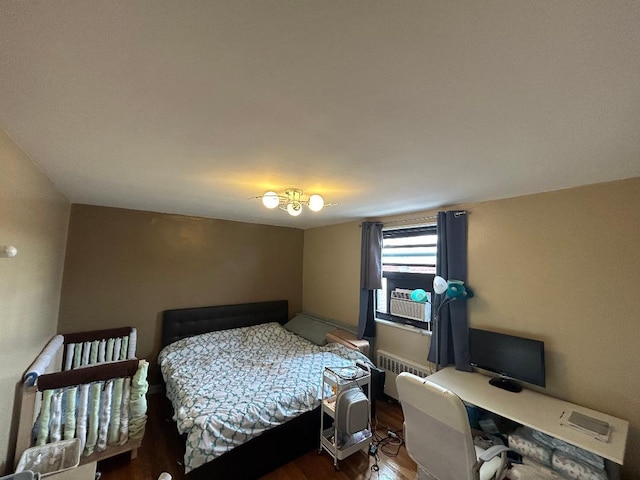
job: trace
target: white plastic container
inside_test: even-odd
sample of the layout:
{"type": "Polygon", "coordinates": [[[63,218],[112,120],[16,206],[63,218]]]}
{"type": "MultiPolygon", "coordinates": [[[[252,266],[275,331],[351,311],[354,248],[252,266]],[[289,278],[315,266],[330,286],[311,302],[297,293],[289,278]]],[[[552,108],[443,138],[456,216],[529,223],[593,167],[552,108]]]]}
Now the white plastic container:
{"type": "Polygon", "coordinates": [[[30,471],[40,473],[42,477],[55,473],[73,468],[78,466],[80,459],[80,440],[76,438],[69,440],[64,440],[26,449],[21,456],[20,460],[16,469],[16,473],[24,471],[30,471]]]}

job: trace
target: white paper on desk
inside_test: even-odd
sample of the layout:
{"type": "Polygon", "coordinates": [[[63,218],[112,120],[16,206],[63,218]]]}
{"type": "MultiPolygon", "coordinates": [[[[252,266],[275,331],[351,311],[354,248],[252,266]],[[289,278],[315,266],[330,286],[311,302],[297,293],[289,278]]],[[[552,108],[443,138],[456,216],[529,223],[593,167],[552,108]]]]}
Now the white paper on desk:
{"type": "Polygon", "coordinates": [[[609,441],[610,435],[612,428],[610,424],[608,430],[605,434],[600,434],[591,430],[579,426],[573,423],[569,423],[569,418],[572,412],[573,411],[564,411],[559,419],[559,424],[575,430],[585,434],[592,438],[606,443],[609,441]]]}

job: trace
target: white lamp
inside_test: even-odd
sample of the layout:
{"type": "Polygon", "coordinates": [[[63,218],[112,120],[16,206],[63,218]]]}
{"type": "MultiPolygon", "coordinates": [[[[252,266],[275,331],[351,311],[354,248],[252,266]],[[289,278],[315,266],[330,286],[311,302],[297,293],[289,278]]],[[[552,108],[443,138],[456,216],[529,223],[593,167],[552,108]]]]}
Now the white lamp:
{"type": "Polygon", "coordinates": [[[288,202],[286,209],[288,213],[292,216],[299,216],[302,212],[302,205],[298,202],[290,202],[289,204],[288,202]]]}
{"type": "Polygon", "coordinates": [[[434,293],[438,294],[442,294],[446,292],[447,288],[447,282],[443,277],[439,276],[435,276],[433,283],[433,285],[434,293]]]}
{"type": "Polygon", "coordinates": [[[307,206],[312,211],[317,212],[321,210],[326,206],[336,205],[333,203],[326,204],[323,197],[318,194],[311,195],[307,200],[303,199],[303,191],[300,189],[291,188],[285,190],[284,194],[279,194],[273,191],[267,191],[260,197],[253,198],[262,198],[262,202],[265,207],[271,209],[279,208],[286,211],[292,216],[299,216],[302,212],[303,206],[307,206]]]}
{"type": "Polygon", "coordinates": [[[279,197],[277,193],[272,191],[268,191],[263,195],[262,200],[263,203],[266,208],[273,209],[279,206],[280,201],[279,197]]]}
{"type": "Polygon", "coordinates": [[[317,194],[314,194],[309,197],[309,199],[308,203],[309,209],[315,212],[320,211],[324,206],[324,201],[323,197],[317,194]]]}
{"type": "Polygon", "coordinates": [[[466,300],[474,296],[474,292],[461,281],[457,280],[446,280],[440,276],[435,276],[433,283],[434,293],[438,295],[446,294],[444,297],[433,311],[433,332],[432,341],[435,341],[435,348],[436,372],[439,368],[440,360],[440,313],[443,307],[455,300],[466,300]]]}

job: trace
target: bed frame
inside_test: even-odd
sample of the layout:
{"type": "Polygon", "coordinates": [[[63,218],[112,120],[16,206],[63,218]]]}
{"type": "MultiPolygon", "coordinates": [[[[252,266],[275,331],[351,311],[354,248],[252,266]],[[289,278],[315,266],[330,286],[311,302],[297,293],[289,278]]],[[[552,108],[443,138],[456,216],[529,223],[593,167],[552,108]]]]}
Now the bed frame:
{"type": "MultiPolygon", "coordinates": [[[[320,406],[258,436],[211,461],[195,469],[187,474],[188,480],[220,478],[257,478],[318,447],[318,434],[320,426],[320,406]]],[[[182,338],[208,332],[256,325],[271,322],[285,323],[289,320],[287,299],[254,303],[168,310],[163,312],[163,321],[162,343],[163,347],[182,338]]]]}
{"type": "Polygon", "coordinates": [[[241,304],[165,310],[162,316],[163,323],[161,341],[163,347],[183,338],[209,332],[250,326],[273,322],[277,322],[283,325],[289,320],[288,300],[272,301],[241,304]]]}
{"type": "MultiPolygon", "coordinates": [[[[129,327],[57,335],[52,338],[24,375],[21,387],[20,414],[14,462],[15,467],[24,451],[33,446],[36,441],[33,434],[34,425],[39,421],[39,416],[42,406],[43,392],[54,391],[66,397],[69,392],[75,392],[94,383],[122,379],[123,384],[128,381],[127,388],[131,388],[131,379],[137,372],[144,389],[136,395],[146,395],[146,361],[137,359],[135,355],[137,333],[135,328],[129,327]]],[[[104,449],[96,447],[91,455],[81,455],[80,465],[97,461],[127,452],[134,458],[141,444],[146,422],[146,401],[138,401],[138,405],[145,406],[135,409],[143,415],[133,418],[129,417],[126,431],[130,435],[108,443],[104,449]],[[135,421],[137,433],[132,436],[129,426],[133,427],[135,421]]],[[[90,414],[88,411],[85,420],[88,432],[89,428],[90,414]]],[[[72,428],[69,434],[76,438],[79,432],[72,428]]],[[[41,440],[46,444],[54,441],[49,437],[41,440]]],[[[111,417],[115,425],[119,421],[120,417],[111,417]]],[[[61,428],[66,426],[62,417],[61,428]]],[[[134,400],[133,389],[130,404],[134,400]]],[[[116,408],[112,411],[120,411],[116,408]]]]}

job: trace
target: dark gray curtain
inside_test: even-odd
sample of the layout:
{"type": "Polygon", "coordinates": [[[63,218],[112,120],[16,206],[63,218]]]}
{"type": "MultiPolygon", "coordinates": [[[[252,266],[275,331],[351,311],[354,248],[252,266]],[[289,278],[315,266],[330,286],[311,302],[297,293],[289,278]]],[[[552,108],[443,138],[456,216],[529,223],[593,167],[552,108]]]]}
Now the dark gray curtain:
{"type": "MultiPolygon", "coordinates": [[[[469,364],[467,300],[454,300],[443,307],[440,311],[436,334],[432,338],[428,359],[432,363],[436,363],[436,348],[440,348],[439,357],[440,367],[454,364],[457,370],[472,371],[469,364]]],[[[467,283],[467,217],[465,212],[457,211],[438,212],[437,219],[437,259],[436,274],[448,280],[455,279],[467,283]]],[[[445,297],[443,293],[442,295],[435,295],[433,308],[438,309],[445,297]]]]}
{"type": "Polygon", "coordinates": [[[374,300],[375,290],[382,288],[382,268],[381,255],[383,238],[382,233],[383,224],[378,222],[363,222],[361,226],[362,230],[361,249],[360,305],[358,328],[358,338],[363,338],[369,341],[371,345],[370,351],[373,352],[373,345],[376,334],[375,318],[375,305],[374,300]]]}

